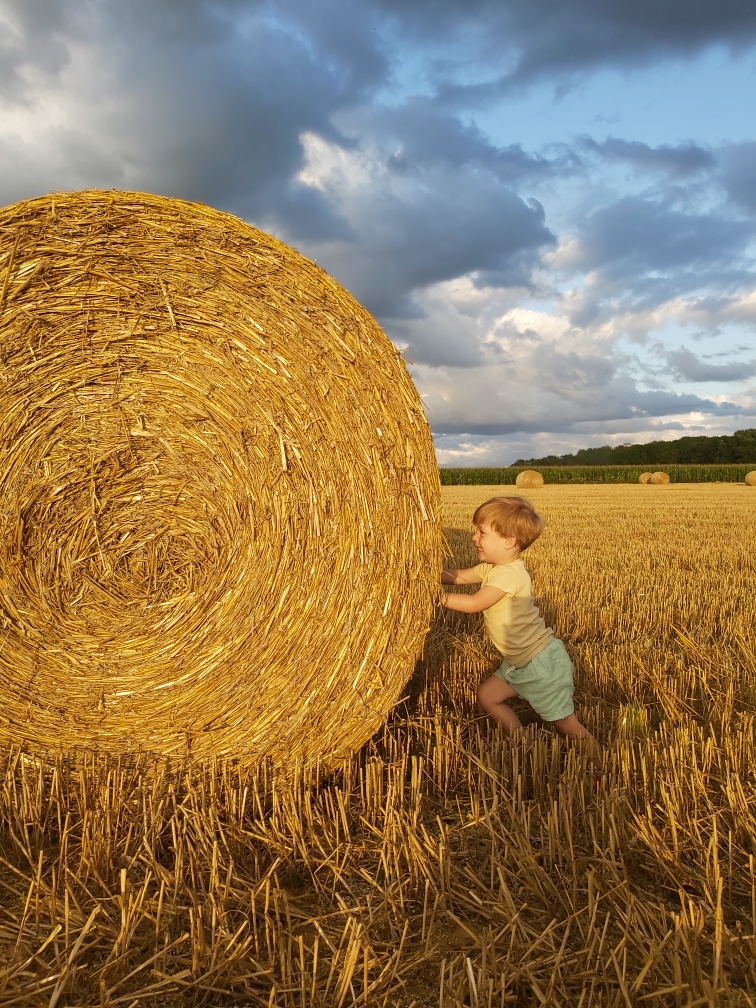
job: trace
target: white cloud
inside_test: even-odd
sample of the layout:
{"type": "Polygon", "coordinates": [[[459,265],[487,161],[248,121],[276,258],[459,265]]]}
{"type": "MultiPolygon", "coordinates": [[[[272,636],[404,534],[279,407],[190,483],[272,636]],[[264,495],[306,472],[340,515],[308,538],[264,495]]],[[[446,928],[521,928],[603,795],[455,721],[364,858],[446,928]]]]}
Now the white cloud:
{"type": "Polygon", "coordinates": [[[331,142],[313,132],[305,132],[299,135],[304,154],[304,164],[296,176],[303,184],[317,188],[331,199],[344,205],[351,194],[371,184],[376,174],[382,172],[377,157],[377,153],[345,148],[339,144],[331,142]]]}

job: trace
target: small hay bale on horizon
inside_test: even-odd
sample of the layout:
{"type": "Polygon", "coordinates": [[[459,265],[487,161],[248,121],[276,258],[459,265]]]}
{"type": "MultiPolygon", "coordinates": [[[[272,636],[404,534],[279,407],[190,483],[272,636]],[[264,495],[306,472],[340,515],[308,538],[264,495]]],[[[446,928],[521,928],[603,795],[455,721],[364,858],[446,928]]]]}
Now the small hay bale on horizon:
{"type": "Polygon", "coordinates": [[[665,472],[658,471],[651,474],[647,484],[652,485],[665,485],[670,483],[670,476],[665,472]]]}
{"type": "Polygon", "coordinates": [[[756,469],[746,474],[745,479],[745,484],[749,486],[756,486],[756,469]]]}
{"type": "Polygon", "coordinates": [[[650,472],[644,472],[639,475],[638,482],[641,484],[648,484],[653,474],[650,472]]]}
{"type": "Polygon", "coordinates": [[[420,400],[398,352],[366,310],[323,270],[278,240],[210,207],[153,195],[98,190],[47,196],[0,209],[0,739],[34,751],[86,749],[118,753],[142,751],[178,758],[228,756],[252,763],[265,758],[280,766],[317,762],[326,767],[353,753],[378,729],[412,674],[436,603],[441,562],[440,485],[430,432],[420,400]]]}
{"type": "Polygon", "coordinates": [[[515,483],[518,488],[527,489],[534,489],[544,486],[544,479],[541,473],[534,470],[524,470],[517,474],[515,483]]]}

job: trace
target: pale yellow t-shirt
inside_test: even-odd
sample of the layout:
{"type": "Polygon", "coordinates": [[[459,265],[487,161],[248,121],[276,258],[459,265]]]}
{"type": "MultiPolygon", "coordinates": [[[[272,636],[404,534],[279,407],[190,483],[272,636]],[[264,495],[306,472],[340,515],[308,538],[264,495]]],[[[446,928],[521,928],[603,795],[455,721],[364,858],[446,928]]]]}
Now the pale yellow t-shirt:
{"type": "Polygon", "coordinates": [[[553,630],[546,625],[533,600],[530,576],[522,560],[518,559],[507,564],[497,565],[482,563],[473,568],[476,575],[481,578],[481,586],[490,585],[506,593],[504,597],[483,611],[486,629],[495,646],[512,666],[523,667],[548,645],[554,636],[553,630]]]}

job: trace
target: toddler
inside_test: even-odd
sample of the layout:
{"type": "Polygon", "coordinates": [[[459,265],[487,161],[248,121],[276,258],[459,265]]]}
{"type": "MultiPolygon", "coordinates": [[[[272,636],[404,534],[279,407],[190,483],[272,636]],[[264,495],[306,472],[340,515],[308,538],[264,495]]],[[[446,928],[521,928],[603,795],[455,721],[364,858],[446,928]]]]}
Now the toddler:
{"type": "Polygon", "coordinates": [[[504,659],[499,669],[479,686],[477,696],[482,708],[510,734],[522,728],[522,723],[506,701],[516,696],[524,697],[544,721],[550,722],[565,736],[580,743],[595,763],[599,757],[598,743],[575,716],[573,701],[573,665],[564,645],[546,625],[533,601],[530,577],[520,554],[541,534],[544,523],[529,500],[518,496],[494,497],[480,505],[473,515],[474,536],[478,565],[464,570],[444,570],[441,582],[446,585],[480,584],[475,594],[445,593],[441,602],[447,608],[463,612],[482,612],[487,632],[504,659]]]}

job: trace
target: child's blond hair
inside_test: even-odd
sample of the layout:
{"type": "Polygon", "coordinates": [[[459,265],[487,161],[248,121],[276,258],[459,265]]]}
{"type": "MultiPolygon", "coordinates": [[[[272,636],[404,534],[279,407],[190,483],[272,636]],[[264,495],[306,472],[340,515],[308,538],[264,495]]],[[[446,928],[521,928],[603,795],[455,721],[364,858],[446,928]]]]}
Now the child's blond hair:
{"type": "Polygon", "coordinates": [[[525,549],[541,535],[545,524],[544,519],[535,512],[533,505],[528,499],[518,496],[498,496],[490,499],[479,506],[473,516],[473,524],[479,526],[486,523],[502,537],[514,537],[521,551],[525,549]]]}

